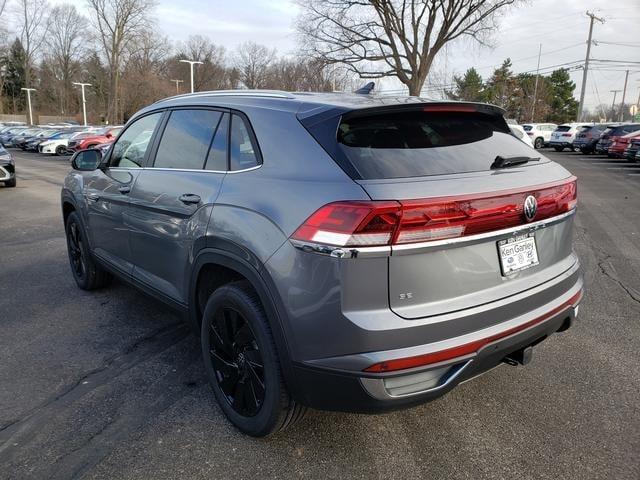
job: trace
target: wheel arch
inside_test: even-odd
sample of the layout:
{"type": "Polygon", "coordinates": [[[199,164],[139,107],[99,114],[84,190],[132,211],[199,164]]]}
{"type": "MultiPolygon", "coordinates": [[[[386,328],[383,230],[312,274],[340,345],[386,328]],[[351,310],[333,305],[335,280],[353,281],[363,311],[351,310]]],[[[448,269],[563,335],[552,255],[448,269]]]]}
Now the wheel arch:
{"type": "Polygon", "coordinates": [[[192,328],[199,332],[202,313],[202,300],[201,296],[209,290],[203,287],[203,283],[208,281],[212,283],[209,287],[214,289],[232,281],[244,279],[249,282],[258,295],[265,311],[276,345],[277,352],[285,382],[292,396],[296,399],[300,398],[294,379],[294,372],[291,353],[287,340],[283,323],[284,314],[283,307],[272,293],[276,290],[273,282],[264,270],[258,270],[252,263],[229,251],[215,248],[203,248],[194,260],[189,289],[189,307],[188,320],[192,328]],[[208,273],[222,275],[212,282],[206,277],[208,273]]]}

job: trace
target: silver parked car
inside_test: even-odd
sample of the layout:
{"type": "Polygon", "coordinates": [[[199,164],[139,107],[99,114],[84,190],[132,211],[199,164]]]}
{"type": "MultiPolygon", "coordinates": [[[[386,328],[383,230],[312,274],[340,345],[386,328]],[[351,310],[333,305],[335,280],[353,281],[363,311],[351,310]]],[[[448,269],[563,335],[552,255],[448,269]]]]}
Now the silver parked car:
{"type": "Polygon", "coordinates": [[[536,344],[573,324],[584,289],[579,261],[572,249],[572,231],[577,199],[576,177],[512,136],[501,109],[489,105],[382,97],[371,95],[231,91],[190,94],[162,100],[140,111],[128,123],[103,158],[97,150],[76,152],[61,194],[71,270],[80,289],[105,287],[114,274],[180,311],[200,337],[205,367],[215,396],[231,422],[249,435],[264,436],[293,424],[308,407],[351,412],[379,412],[412,406],[440,397],[460,383],[502,363],[526,364],[536,344]]]}

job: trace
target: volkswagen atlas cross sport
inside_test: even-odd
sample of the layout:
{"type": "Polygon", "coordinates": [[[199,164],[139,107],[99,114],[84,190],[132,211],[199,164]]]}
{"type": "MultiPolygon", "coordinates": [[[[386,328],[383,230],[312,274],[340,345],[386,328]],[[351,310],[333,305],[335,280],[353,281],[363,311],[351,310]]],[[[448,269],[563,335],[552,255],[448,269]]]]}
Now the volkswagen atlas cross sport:
{"type": "Polygon", "coordinates": [[[584,290],[580,267],[571,242],[577,198],[576,177],[511,135],[501,109],[486,104],[434,102],[412,97],[392,98],[373,95],[234,91],[198,93],[164,99],[140,111],[130,120],[103,158],[95,149],[76,152],[62,190],[61,201],[72,273],[80,289],[103,288],[114,274],[178,310],[200,336],[205,368],[215,396],[228,419],[243,432],[260,437],[294,424],[308,407],[349,412],[380,412],[417,405],[441,396],[462,382],[503,363],[526,364],[534,345],[573,323],[584,290]]]}

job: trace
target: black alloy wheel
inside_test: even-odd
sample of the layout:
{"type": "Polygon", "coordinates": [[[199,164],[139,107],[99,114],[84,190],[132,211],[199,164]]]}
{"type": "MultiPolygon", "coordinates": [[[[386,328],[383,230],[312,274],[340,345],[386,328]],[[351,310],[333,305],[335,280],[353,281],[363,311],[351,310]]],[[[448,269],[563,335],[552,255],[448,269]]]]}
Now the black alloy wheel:
{"type": "Polygon", "coordinates": [[[82,243],[82,238],[79,229],[78,223],[74,222],[69,224],[68,235],[68,246],[70,262],[74,275],[79,279],[83,279],[86,274],[86,265],[83,252],[82,243]]]}
{"type": "Polygon", "coordinates": [[[211,320],[209,330],[210,348],[209,352],[218,383],[227,401],[238,414],[248,417],[256,415],[264,402],[265,394],[264,363],[254,335],[248,323],[241,313],[229,306],[224,306],[219,309],[211,320]]]}

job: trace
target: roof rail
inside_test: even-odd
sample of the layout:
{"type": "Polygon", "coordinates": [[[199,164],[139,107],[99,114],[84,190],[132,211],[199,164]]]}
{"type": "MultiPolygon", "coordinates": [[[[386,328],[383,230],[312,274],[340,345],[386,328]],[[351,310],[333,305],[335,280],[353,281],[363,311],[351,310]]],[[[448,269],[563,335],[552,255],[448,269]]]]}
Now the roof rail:
{"type": "Polygon", "coordinates": [[[275,90],[215,90],[213,91],[207,91],[183,94],[167,97],[157,101],[156,103],[181,98],[207,97],[212,96],[229,96],[252,97],[258,97],[279,98],[292,99],[296,97],[287,92],[275,90]]]}

